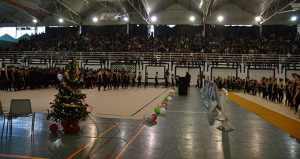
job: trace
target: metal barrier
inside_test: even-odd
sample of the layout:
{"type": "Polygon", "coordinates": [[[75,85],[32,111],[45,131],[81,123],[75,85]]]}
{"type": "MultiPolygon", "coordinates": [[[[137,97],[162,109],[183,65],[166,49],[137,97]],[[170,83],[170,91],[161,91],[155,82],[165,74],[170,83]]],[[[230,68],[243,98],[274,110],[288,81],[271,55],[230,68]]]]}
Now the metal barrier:
{"type": "Polygon", "coordinates": [[[209,63],[241,63],[248,64],[246,63],[276,64],[282,64],[286,63],[293,64],[300,64],[300,55],[290,55],[268,54],[240,54],[218,53],[171,53],[149,52],[70,52],[48,51],[5,51],[0,54],[0,60],[7,59],[39,59],[64,60],[71,59],[75,58],[79,60],[98,60],[121,61],[130,61],[134,60],[145,61],[150,61],[173,62],[196,62],[205,61],[209,63]]]}

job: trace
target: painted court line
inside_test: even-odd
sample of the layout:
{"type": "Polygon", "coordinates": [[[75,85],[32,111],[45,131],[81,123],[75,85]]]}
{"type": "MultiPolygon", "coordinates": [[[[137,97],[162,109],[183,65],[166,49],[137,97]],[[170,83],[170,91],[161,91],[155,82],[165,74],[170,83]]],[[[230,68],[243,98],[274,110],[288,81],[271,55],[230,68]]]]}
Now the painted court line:
{"type": "Polygon", "coordinates": [[[129,142],[118,155],[117,155],[115,159],[119,159],[121,156],[125,151],[132,143],[140,133],[145,127],[147,125],[144,125],[136,134],[129,142]]]}
{"type": "Polygon", "coordinates": [[[85,149],[85,148],[93,143],[105,134],[113,128],[116,127],[114,126],[116,125],[112,126],[107,130],[98,136],[96,137],[98,138],[96,138],[89,143],[84,146],[77,151],[73,154],[66,159],[71,159],[72,158],[80,152],[85,149]]]}
{"type": "Polygon", "coordinates": [[[168,111],[168,112],[181,113],[189,113],[202,114],[219,114],[217,113],[203,112],[189,111],[170,111],[172,110],[168,111]]]}
{"type": "Polygon", "coordinates": [[[96,150],[87,157],[87,159],[89,159],[93,156],[99,151],[106,145],[115,137],[120,133],[120,131],[117,133],[109,139],[104,143],[96,150]]]}
{"type": "Polygon", "coordinates": [[[47,159],[45,158],[34,157],[26,156],[12,155],[4,154],[0,154],[0,158],[4,157],[7,158],[11,158],[26,159],[47,159]]]}
{"type": "MultiPolygon", "coordinates": [[[[210,132],[193,132],[185,131],[169,130],[157,130],[153,132],[156,132],[154,133],[168,132],[181,133],[196,134],[202,134],[213,135],[216,133],[210,132]]],[[[276,138],[290,138],[286,136],[278,136],[264,135],[248,134],[239,134],[229,133],[224,135],[231,136],[252,136],[261,137],[276,138]]],[[[221,135],[222,135],[221,131],[220,134],[221,135]]]]}
{"type": "Polygon", "coordinates": [[[159,95],[148,103],[137,111],[131,115],[131,117],[135,115],[143,109],[149,105],[155,100],[161,96],[163,94],[169,90],[168,88],[167,90],[166,90],[159,95]]]}
{"type": "MultiPolygon", "coordinates": [[[[124,141],[123,139],[109,154],[105,157],[105,159],[109,159],[112,154],[119,148],[124,141]]],[[[125,140],[127,140],[129,136],[131,136],[136,129],[138,129],[138,128],[141,123],[137,126],[136,127],[136,128],[129,133],[126,137],[125,140]]]]}

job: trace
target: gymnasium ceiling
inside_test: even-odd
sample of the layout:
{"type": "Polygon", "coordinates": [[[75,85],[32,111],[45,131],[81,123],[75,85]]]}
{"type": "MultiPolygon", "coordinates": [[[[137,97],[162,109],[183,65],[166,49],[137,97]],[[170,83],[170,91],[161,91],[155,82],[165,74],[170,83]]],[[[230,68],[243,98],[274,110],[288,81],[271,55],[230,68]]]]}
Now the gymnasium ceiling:
{"type": "MultiPolygon", "coordinates": [[[[127,24],[123,19],[126,16],[130,17],[130,24],[151,24],[151,16],[160,14],[167,10],[172,6],[176,5],[182,7],[181,9],[177,7],[177,10],[173,8],[176,12],[184,9],[196,15],[200,25],[204,22],[209,23],[209,20],[215,12],[222,10],[225,6],[229,4],[238,8],[242,11],[254,17],[259,15],[262,19],[260,23],[264,24],[268,23],[273,24],[289,23],[286,19],[293,15],[298,15],[300,7],[300,0],[0,0],[0,25],[33,25],[32,19],[38,19],[38,25],[110,25],[127,24]],[[97,16],[98,20],[98,23],[93,23],[92,18],[97,16]],[[59,23],[57,18],[63,18],[65,23],[59,23]]],[[[291,24],[299,24],[299,19],[298,22],[294,22],[291,24]]],[[[172,18],[170,23],[172,24],[172,18]]],[[[176,23],[181,23],[180,21],[176,23]]]]}

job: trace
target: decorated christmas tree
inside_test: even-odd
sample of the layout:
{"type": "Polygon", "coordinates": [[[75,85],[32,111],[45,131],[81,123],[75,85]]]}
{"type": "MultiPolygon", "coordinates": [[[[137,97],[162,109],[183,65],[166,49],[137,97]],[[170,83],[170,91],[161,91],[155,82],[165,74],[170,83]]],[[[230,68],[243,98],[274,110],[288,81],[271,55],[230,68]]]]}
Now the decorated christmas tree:
{"type": "MultiPolygon", "coordinates": [[[[81,129],[78,125],[79,121],[85,121],[89,114],[87,111],[88,104],[85,102],[86,94],[81,93],[80,88],[80,80],[79,76],[80,72],[78,69],[78,62],[74,59],[69,62],[64,73],[63,80],[58,86],[58,93],[55,97],[54,102],[51,102],[51,111],[48,110],[48,119],[57,122],[61,122],[61,125],[64,127],[65,133],[75,133],[81,129]]],[[[52,131],[50,126],[50,130],[52,131]]]]}

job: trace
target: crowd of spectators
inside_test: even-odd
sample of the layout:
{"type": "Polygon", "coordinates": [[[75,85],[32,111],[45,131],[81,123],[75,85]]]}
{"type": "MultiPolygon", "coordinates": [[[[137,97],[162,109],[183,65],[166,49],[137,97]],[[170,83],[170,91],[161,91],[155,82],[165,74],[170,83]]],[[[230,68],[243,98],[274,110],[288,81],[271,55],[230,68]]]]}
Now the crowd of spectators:
{"type": "Polygon", "coordinates": [[[17,45],[9,48],[2,48],[2,50],[21,51],[46,51],[91,52],[165,52],[188,53],[192,52],[199,53],[221,53],[244,54],[252,53],[271,54],[282,54],[286,55],[290,54],[293,55],[299,53],[299,43],[300,45],[299,35],[291,35],[277,36],[273,35],[263,36],[259,38],[248,36],[226,38],[222,36],[213,36],[203,37],[199,34],[189,35],[167,35],[159,34],[154,37],[150,36],[132,36],[125,34],[91,34],[87,33],[80,35],[75,35],[73,34],[69,35],[53,33],[43,33],[43,34],[31,36],[30,40],[20,40],[17,45]]]}

